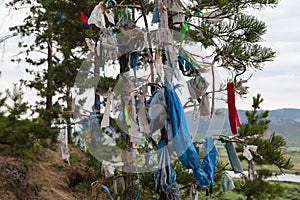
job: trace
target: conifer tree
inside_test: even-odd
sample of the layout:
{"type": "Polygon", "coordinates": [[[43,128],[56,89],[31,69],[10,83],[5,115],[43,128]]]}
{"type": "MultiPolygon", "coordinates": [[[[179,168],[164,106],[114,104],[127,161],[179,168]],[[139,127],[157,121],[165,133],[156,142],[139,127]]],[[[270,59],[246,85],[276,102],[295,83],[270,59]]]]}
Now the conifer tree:
{"type": "MultiPolygon", "coordinates": [[[[255,17],[246,13],[246,9],[250,8],[259,9],[268,6],[274,6],[279,2],[275,0],[250,0],[245,1],[225,0],[202,0],[200,1],[191,1],[185,2],[175,10],[167,8],[168,14],[169,28],[184,33],[180,30],[188,26],[185,34],[191,38],[193,43],[197,42],[205,48],[211,50],[213,60],[218,66],[237,73],[241,71],[253,69],[261,69],[263,65],[266,61],[271,61],[276,53],[269,48],[261,46],[261,37],[266,31],[266,24],[255,17]],[[174,16],[183,15],[183,21],[175,21],[174,16]]],[[[27,1],[13,0],[10,5],[14,5],[18,3],[32,6],[31,13],[25,20],[25,24],[20,26],[13,27],[12,31],[19,33],[23,36],[34,34],[36,37],[35,43],[26,51],[28,54],[32,51],[41,51],[46,50],[46,57],[40,59],[36,61],[30,56],[27,57],[27,62],[39,66],[45,63],[47,64],[47,69],[41,73],[34,71],[29,71],[36,77],[28,85],[40,91],[39,95],[46,98],[46,111],[52,107],[52,98],[55,92],[63,93],[66,101],[70,102],[70,88],[76,75],[76,69],[80,61],[74,52],[77,46],[83,45],[84,38],[88,36],[80,23],[78,19],[78,14],[83,11],[90,13],[96,3],[95,1],[82,1],[78,0],[64,1],[54,1],[48,0],[36,1],[37,5],[33,4],[32,1],[27,1]],[[60,76],[63,74],[68,76],[60,76]]],[[[153,1],[134,0],[132,1],[122,1],[122,5],[116,5],[120,10],[125,8],[131,10],[132,17],[131,21],[134,23],[139,19],[144,19],[145,29],[148,30],[147,14],[150,14],[155,6],[153,1]]],[[[250,132],[257,129],[254,135],[266,130],[268,122],[259,120],[265,117],[266,113],[258,119],[256,113],[251,116],[249,113],[249,120],[258,120],[259,126],[253,126],[250,132]]],[[[176,171],[183,177],[180,181],[180,185],[189,185],[192,179],[189,171],[177,166],[176,171]],[[185,172],[183,176],[180,171],[185,172]]],[[[144,175],[141,179],[141,184],[150,192],[149,197],[153,197],[153,193],[159,193],[154,188],[152,183],[147,183],[150,175],[144,175]]],[[[143,51],[142,56],[147,58],[146,60],[152,69],[153,67],[153,50],[151,46],[152,39],[149,43],[150,49],[143,51]]],[[[272,144],[283,145],[282,141],[275,134],[272,138],[272,144]]],[[[97,40],[101,31],[96,28],[90,37],[97,40]]],[[[133,193],[131,188],[129,196],[124,193],[123,199],[132,199],[133,193]]],[[[284,162],[279,165],[282,169],[288,168],[290,163],[284,162]]],[[[127,39],[118,45],[126,45],[131,39],[127,39]]],[[[254,161],[263,163],[268,161],[255,158],[254,161]]],[[[241,127],[240,132],[241,137],[247,138],[242,131],[244,127],[241,127]]],[[[95,73],[99,71],[99,66],[96,62],[95,73]]],[[[50,115],[46,114],[45,118],[48,122],[50,115]]],[[[264,144],[265,140],[257,140],[257,142],[264,144]]],[[[120,65],[121,74],[129,69],[123,70],[120,65]]],[[[131,177],[129,185],[133,185],[133,180],[131,177]]],[[[179,38],[175,38],[175,42],[179,43],[179,38]]],[[[21,47],[28,47],[24,44],[20,44],[21,47]]],[[[269,152],[261,152],[267,156],[269,152]]],[[[169,1],[170,5],[176,1],[169,1]]],[[[283,154],[277,153],[279,157],[283,154]]],[[[185,194],[183,199],[189,195],[185,194]]],[[[154,81],[153,76],[150,81],[154,81]]],[[[117,33],[121,30],[115,30],[117,33]]],[[[187,42],[190,42],[187,36],[187,42]]],[[[177,0],[176,3],[181,2],[177,0]]],[[[69,103],[67,104],[69,110],[69,103]]]]}
{"type": "MultiPolygon", "coordinates": [[[[253,98],[253,111],[246,111],[247,123],[241,124],[239,131],[239,138],[243,139],[246,145],[253,145],[257,146],[257,152],[252,152],[253,159],[249,161],[243,156],[241,154],[240,159],[248,161],[248,169],[249,173],[244,186],[237,187],[237,191],[247,195],[247,199],[268,199],[274,198],[280,195],[284,189],[279,183],[272,183],[265,180],[274,175],[281,175],[286,170],[291,169],[293,166],[290,159],[285,156],[285,148],[286,142],[283,137],[274,133],[268,135],[268,128],[271,121],[268,119],[269,111],[259,111],[260,106],[263,101],[260,94],[253,98]],[[278,168],[272,171],[272,166],[278,168]],[[260,168],[255,171],[255,167],[260,168]],[[274,171],[278,171],[275,174],[274,171]]],[[[238,145],[237,148],[237,152],[243,152],[245,147],[238,145]]]]}
{"type": "Polygon", "coordinates": [[[55,130],[47,126],[44,121],[39,118],[24,119],[24,115],[29,115],[28,103],[23,101],[23,97],[24,93],[20,85],[14,84],[12,90],[6,90],[6,94],[5,98],[1,98],[0,103],[0,111],[1,109],[0,117],[1,121],[0,126],[0,148],[3,153],[7,153],[17,157],[28,158],[33,158],[34,154],[33,150],[35,145],[38,144],[48,147],[56,143],[57,130],[55,130]]]}
{"type": "MultiPolygon", "coordinates": [[[[39,67],[37,68],[26,67],[26,71],[33,76],[33,80],[22,80],[28,87],[36,89],[39,96],[44,100],[37,102],[36,108],[42,118],[44,118],[48,125],[51,125],[52,119],[57,117],[60,110],[61,104],[65,104],[64,115],[69,128],[71,124],[70,120],[71,114],[71,103],[72,105],[71,90],[77,73],[82,61],[81,58],[85,51],[85,47],[80,48],[84,42],[85,34],[85,30],[81,28],[82,24],[79,19],[79,13],[87,10],[86,5],[92,4],[92,1],[52,1],[48,0],[38,1],[22,1],[16,0],[8,2],[8,6],[15,7],[30,7],[28,14],[24,20],[24,24],[15,26],[10,28],[14,35],[18,35],[24,38],[29,36],[35,38],[34,43],[28,43],[26,39],[18,44],[20,48],[25,49],[19,53],[25,53],[25,60],[29,65],[39,67]]],[[[71,131],[70,128],[68,129],[69,141],[71,141],[71,131]]]]}

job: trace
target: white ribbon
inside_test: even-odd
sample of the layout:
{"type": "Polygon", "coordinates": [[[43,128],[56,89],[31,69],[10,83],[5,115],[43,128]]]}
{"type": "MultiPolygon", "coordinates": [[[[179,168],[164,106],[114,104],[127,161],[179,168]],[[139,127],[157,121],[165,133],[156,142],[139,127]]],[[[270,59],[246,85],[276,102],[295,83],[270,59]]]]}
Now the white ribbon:
{"type": "Polygon", "coordinates": [[[244,146],[243,149],[243,155],[246,159],[247,158],[248,161],[251,161],[253,158],[251,151],[255,153],[256,151],[257,153],[257,146],[253,145],[246,145],[248,146],[244,146]]]}

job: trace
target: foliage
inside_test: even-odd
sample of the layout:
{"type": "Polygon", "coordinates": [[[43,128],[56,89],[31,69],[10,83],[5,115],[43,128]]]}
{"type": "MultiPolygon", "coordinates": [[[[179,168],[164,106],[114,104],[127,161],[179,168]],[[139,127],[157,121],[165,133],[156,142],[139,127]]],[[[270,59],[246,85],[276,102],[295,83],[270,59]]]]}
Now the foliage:
{"type": "Polygon", "coordinates": [[[0,109],[4,111],[0,115],[1,119],[0,128],[0,145],[4,152],[15,156],[24,157],[34,157],[33,150],[34,152],[34,145],[38,143],[44,146],[49,147],[56,142],[57,131],[47,126],[44,121],[39,118],[29,119],[23,119],[23,115],[27,114],[28,110],[28,104],[22,101],[23,93],[21,87],[15,84],[12,91],[6,90],[6,97],[1,99],[0,109]]]}
{"type": "MultiPolygon", "coordinates": [[[[258,146],[257,153],[252,153],[253,157],[253,163],[258,166],[262,167],[256,171],[257,175],[253,180],[247,179],[245,185],[236,188],[237,191],[242,193],[249,197],[253,196],[256,199],[268,199],[273,198],[282,194],[284,188],[277,184],[275,185],[268,182],[265,179],[272,176],[273,172],[267,167],[271,165],[278,167],[283,174],[283,170],[288,170],[292,168],[293,164],[291,163],[291,159],[286,157],[284,147],[286,143],[285,139],[281,136],[274,133],[268,136],[267,134],[267,130],[269,126],[270,120],[267,119],[269,111],[264,111],[259,113],[257,110],[263,101],[263,100],[259,94],[253,98],[253,111],[247,111],[246,114],[248,122],[241,125],[239,129],[239,137],[244,140],[245,144],[249,145],[253,145],[258,146]]],[[[238,144],[237,149],[238,152],[243,152],[243,146],[238,144]]],[[[246,159],[242,156],[240,156],[241,159],[246,159]]]]}
{"type": "MultiPolygon", "coordinates": [[[[12,114],[6,117],[0,115],[3,120],[5,128],[0,131],[1,138],[8,139],[8,135],[19,142],[25,140],[25,144],[32,145],[33,138],[37,140],[42,140],[56,136],[46,125],[50,125],[53,118],[57,117],[61,110],[61,104],[66,104],[65,113],[66,122],[70,125],[71,97],[70,92],[79,68],[82,63],[81,56],[85,54],[87,49],[84,42],[85,37],[97,41],[101,31],[94,27],[88,30],[84,28],[78,18],[79,12],[90,13],[97,2],[90,0],[86,1],[74,0],[67,1],[49,0],[33,1],[11,0],[8,6],[23,5],[29,6],[30,10],[22,25],[10,28],[13,33],[25,37],[34,35],[36,41],[32,44],[19,43],[19,47],[25,49],[26,56],[25,60],[32,66],[48,66],[44,70],[28,69],[26,70],[34,76],[34,80],[27,80],[23,81],[28,87],[36,89],[38,93],[44,100],[37,104],[37,110],[42,118],[47,122],[46,124],[39,119],[33,120],[20,120],[20,115],[26,111],[26,104],[19,103],[9,109],[12,114]],[[17,128],[8,127],[9,123],[19,123],[17,128]],[[32,55],[37,52],[41,53],[35,61],[32,55]],[[59,96],[56,102],[52,102],[55,95],[59,96]],[[20,140],[22,133],[24,138],[20,140]],[[12,136],[16,133],[17,137],[12,136]]],[[[189,27],[187,34],[187,42],[191,42],[188,37],[201,44],[204,48],[212,51],[213,60],[218,62],[219,66],[231,71],[241,71],[245,69],[261,69],[264,63],[273,59],[275,55],[274,50],[261,46],[262,36],[266,31],[266,24],[253,16],[246,14],[245,10],[249,8],[261,9],[266,6],[274,6],[279,2],[275,0],[249,0],[245,1],[225,0],[204,0],[200,1],[189,1],[177,11],[169,11],[169,28],[181,30],[175,27],[183,22],[173,22],[173,17],[183,13],[189,27]],[[217,13],[213,20],[217,19],[217,23],[211,21],[210,17],[206,17],[207,12],[217,13]],[[198,24],[193,22],[192,18],[198,18],[198,24]]],[[[256,110],[247,113],[248,123],[241,126],[239,134],[247,143],[267,147],[257,151],[262,157],[255,155],[254,161],[259,164],[272,164],[277,166],[281,169],[289,169],[291,165],[289,159],[285,159],[281,148],[285,143],[283,139],[273,133],[267,140],[264,135],[270,121],[264,119],[268,116],[268,112],[258,114],[256,110]]],[[[131,1],[123,1],[124,5],[141,5],[141,12],[130,8],[122,9],[116,9],[115,12],[121,15],[130,10],[129,20],[137,19],[151,13],[155,5],[152,1],[135,0],[131,1]]],[[[195,181],[190,171],[186,169],[177,161],[173,164],[177,174],[178,185],[184,187],[195,181]]],[[[153,181],[149,174],[141,176],[142,187],[149,189],[147,199],[159,196],[153,192],[153,181]]],[[[116,80],[105,77],[100,79],[99,88],[105,90],[115,85],[116,80]]],[[[101,163],[91,156],[88,165],[98,168],[97,175],[102,178],[100,170],[101,163]]],[[[118,146],[128,148],[128,137],[122,135],[117,142],[118,146]]],[[[257,181],[263,185],[263,178],[271,174],[264,170],[260,170],[257,181]]],[[[151,48],[148,53],[142,52],[150,66],[154,63],[149,57],[153,50],[151,48]]],[[[86,83],[92,83],[98,81],[98,77],[91,77],[86,83]]],[[[244,191],[247,185],[240,192],[256,195],[254,190],[250,192],[244,191]]],[[[187,189],[181,193],[184,199],[188,196],[187,189]]],[[[124,43],[131,44],[132,40],[128,38],[124,43]]],[[[262,102],[258,101],[252,105],[258,106],[262,102]]],[[[216,190],[220,191],[220,185],[216,184],[216,190]]],[[[217,176],[216,182],[219,181],[221,171],[217,176]]],[[[109,151],[109,149],[97,149],[101,151],[109,151]]],[[[145,29],[149,29],[146,21],[145,23],[145,29]]],[[[97,76],[96,66],[93,74],[97,76]]],[[[85,182],[79,188],[85,188],[85,182]]],[[[222,194],[217,191],[216,196],[222,194]]],[[[261,198],[261,193],[256,196],[261,198]]],[[[87,67],[92,66],[88,62],[87,67]]],[[[113,30],[118,32],[121,30],[113,30]]]]}
{"type": "MultiPolygon", "coordinates": [[[[38,94],[43,100],[36,104],[36,110],[46,122],[49,126],[52,120],[58,117],[57,113],[61,110],[59,104],[66,104],[66,111],[70,113],[71,107],[71,88],[74,84],[75,78],[82,61],[80,58],[85,51],[85,47],[80,48],[84,42],[84,29],[81,29],[82,25],[78,17],[80,12],[86,10],[85,5],[78,0],[68,1],[51,1],[47,0],[39,1],[28,1],[12,0],[7,5],[12,7],[25,6],[31,7],[28,13],[24,20],[24,23],[10,28],[11,32],[15,35],[19,35],[25,39],[18,43],[18,47],[25,50],[21,52],[25,53],[25,60],[29,65],[39,67],[39,69],[30,67],[25,70],[34,77],[32,80],[22,80],[25,85],[29,87],[37,90],[38,94]],[[27,43],[26,37],[35,37],[34,43],[27,43]],[[53,99],[56,94],[57,99],[53,99]]],[[[66,117],[69,124],[70,115],[66,117]]],[[[86,1],[83,3],[92,3],[92,1],[86,1]]]]}

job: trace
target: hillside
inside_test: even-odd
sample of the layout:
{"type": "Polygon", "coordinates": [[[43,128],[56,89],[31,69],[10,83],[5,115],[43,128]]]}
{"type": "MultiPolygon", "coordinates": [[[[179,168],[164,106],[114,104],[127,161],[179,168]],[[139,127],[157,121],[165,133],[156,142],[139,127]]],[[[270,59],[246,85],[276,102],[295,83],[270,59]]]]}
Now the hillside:
{"type": "Polygon", "coordinates": [[[60,200],[91,199],[90,192],[82,190],[79,185],[85,182],[89,184],[96,179],[96,176],[92,169],[87,167],[85,164],[88,158],[76,148],[72,148],[73,155],[77,155],[70,166],[62,160],[59,148],[54,151],[41,148],[33,159],[28,160],[19,159],[4,155],[0,155],[0,200],[28,199],[29,200],[34,199],[49,200],[55,199],[60,200]]]}
{"type": "MultiPolygon", "coordinates": [[[[270,110],[269,118],[271,121],[269,129],[269,133],[275,132],[283,136],[286,140],[289,146],[300,146],[300,109],[279,109],[275,110],[270,110]]],[[[187,120],[190,126],[190,127],[194,127],[191,131],[195,131],[194,129],[198,128],[198,133],[196,134],[200,137],[204,136],[206,133],[211,134],[218,133],[227,134],[231,135],[228,118],[227,109],[220,109],[220,116],[213,119],[213,123],[207,123],[202,120],[200,120],[199,124],[193,122],[191,116],[193,112],[187,112],[187,120]]],[[[245,110],[238,110],[239,117],[241,123],[245,123],[247,120],[245,113],[245,110]]]]}

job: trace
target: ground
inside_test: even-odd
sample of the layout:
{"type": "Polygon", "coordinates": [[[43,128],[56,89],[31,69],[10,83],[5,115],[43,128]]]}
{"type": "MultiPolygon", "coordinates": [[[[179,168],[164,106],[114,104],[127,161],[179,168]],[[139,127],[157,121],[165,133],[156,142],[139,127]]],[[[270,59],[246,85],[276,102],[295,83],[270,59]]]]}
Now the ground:
{"type": "Polygon", "coordinates": [[[0,200],[4,200],[8,199],[12,200],[17,199],[39,199],[43,200],[52,199],[62,200],[85,199],[91,199],[89,191],[83,191],[79,192],[77,187],[80,182],[91,182],[97,178],[94,173],[93,169],[89,168],[84,164],[86,159],[89,159],[77,148],[71,148],[77,160],[81,162],[76,161],[70,165],[62,160],[59,148],[56,150],[45,149],[41,147],[34,159],[17,159],[13,157],[5,155],[0,155],[0,200]]]}

